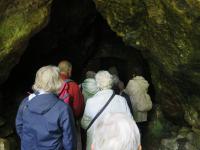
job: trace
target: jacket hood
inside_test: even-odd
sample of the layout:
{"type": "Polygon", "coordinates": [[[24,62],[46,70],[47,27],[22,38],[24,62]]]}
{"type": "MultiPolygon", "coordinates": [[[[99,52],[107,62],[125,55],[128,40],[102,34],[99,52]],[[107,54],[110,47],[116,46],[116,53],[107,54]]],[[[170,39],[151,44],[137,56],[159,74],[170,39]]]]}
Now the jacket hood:
{"type": "Polygon", "coordinates": [[[34,113],[40,114],[44,114],[50,110],[58,101],[58,100],[54,94],[40,94],[42,95],[37,95],[29,101],[28,100],[28,104],[27,105],[29,110],[34,113]]]}
{"type": "Polygon", "coordinates": [[[147,89],[149,86],[147,79],[146,81],[144,77],[140,76],[136,76],[136,77],[132,79],[139,84],[141,88],[143,88],[147,89]]]}
{"type": "Polygon", "coordinates": [[[148,81],[147,81],[141,76],[137,76],[132,79],[130,80],[129,81],[124,91],[129,95],[133,95],[134,94],[135,96],[135,93],[142,92],[147,92],[149,86],[148,81]]]}

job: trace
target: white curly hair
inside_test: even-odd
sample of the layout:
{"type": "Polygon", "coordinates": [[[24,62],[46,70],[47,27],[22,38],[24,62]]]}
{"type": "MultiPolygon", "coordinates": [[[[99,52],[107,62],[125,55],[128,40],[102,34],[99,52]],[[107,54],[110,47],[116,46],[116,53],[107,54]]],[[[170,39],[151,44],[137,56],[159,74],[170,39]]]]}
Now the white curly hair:
{"type": "Polygon", "coordinates": [[[93,139],[92,149],[97,150],[112,150],[110,149],[117,150],[136,150],[141,149],[140,137],[140,133],[138,128],[133,118],[124,113],[108,113],[105,117],[96,124],[94,128],[93,139]]]}
{"type": "Polygon", "coordinates": [[[111,89],[113,84],[113,78],[111,74],[107,71],[101,70],[100,72],[99,70],[95,76],[95,79],[98,87],[100,87],[98,88],[102,90],[107,89],[111,89]]]}

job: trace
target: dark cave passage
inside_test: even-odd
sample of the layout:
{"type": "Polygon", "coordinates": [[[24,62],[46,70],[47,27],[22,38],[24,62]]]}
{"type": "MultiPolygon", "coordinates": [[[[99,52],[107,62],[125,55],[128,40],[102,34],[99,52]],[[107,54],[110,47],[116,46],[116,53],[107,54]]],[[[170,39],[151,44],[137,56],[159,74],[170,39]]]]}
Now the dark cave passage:
{"type": "Polygon", "coordinates": [[[150,85],[149,91],[151,96],[154,97],[154,92],[151,80],[150,70],[146,61],[142,56],[140,51],[124,44],[121,38],[118,37],[110,28],[107,23],[97,11],[92,1],[88,0],[79,1],[79,0],[67,2],[63,0],[55,0],[52,8],[50,21],[47,26],[34,36],[30,40],[25,52],[21,58],[19,63],[13,68],[8,79],[1,87],[2,95],[5,100],[1,106],[5,106],[1,110],[3,114],[8,110],[12,109],[12,126],[14,126],[14,117],[19,104],[23,98],[27,95],[27,92],[32,92],[31,87],[34,81],[36,71],[42,66],[47,65],[57,65],[60,60],[67,59],[72,63],[73,67],[72,79],[79,83],[83,81],[85,72],[89,70],[97,71],[100,70],[108,70],[109,67],[115,66],[118,70],[120,79],[126,84],[132,76],[133,72],[136,70],[140,70],[141,74],[149,81],[150,85]],[[11,90],[13,94],[10,94],[11,90]]]}
{"type": "Polygon", "coordinates": [[[127,83],[135,69],[139,69],[143,75],[151,84],[151,80],[148,66],[141,54],[138,50],[125,45],[122,41],[109,27],[106,22],[97,11],[92,1],[88,0],[85,0],[81,2],[77,1],[66,2],[63,0],[56,0],[52,6],[51,17],[48,25],[38,33],[30,40],[29,44],[20,61],[13,69],[7,81],[3,86],[4,95],[6,96],[9,102],[13,102],[10,97],[14,97],[8,93],[12,90],[16,95],[30,91],[34,80],[36,71],[42,66],[47,65],[57,65],[60,60],[67,59],[73,64],[73,70],[72,77],[75,81],[80,82],[84,79],[84,75],[87,70],[92,70],[97,71],[103,69],[107,70],[110,66],[116,66],[119,72],[119,77],[126,83],[127,83]]]}
{"type": "MultiPolygon", "coordinates": [[[[59,61],[66,59],[72,63],[73,67],[71,78],[78,83],[82,83],[85,78],[85,73],[89,70],[97,71],[102,70],[109,70],[110,67],[116,67],[118,71],[118,76],[126,85],[135,72],[138,72],[147,79],[149,83],[148,92],[153,103],[153,107],[148,113],[148,120],[146,123],[147,128],[142,129],[142,145],[144,150],[167,150],[171,149],[190,150],[199,150],[200,144],[200,74],[199,68],[200,56],[200,27],[199,14],[200,3],[193,1],[161,1],[101,0],[31,0],[27,1],[23,0],[1,0],[0,5],[0,76],[0,149],[2,149],[2,143],[8,144],[9,150],[19,150],[19,139],[16,134],[15,125],[16,112],[22,100],[31,92],[36,72],[40,67],[47,65],[57,65],[59,61]]],[[[114,84],[113,89],[119,92],[114,84]]]]}

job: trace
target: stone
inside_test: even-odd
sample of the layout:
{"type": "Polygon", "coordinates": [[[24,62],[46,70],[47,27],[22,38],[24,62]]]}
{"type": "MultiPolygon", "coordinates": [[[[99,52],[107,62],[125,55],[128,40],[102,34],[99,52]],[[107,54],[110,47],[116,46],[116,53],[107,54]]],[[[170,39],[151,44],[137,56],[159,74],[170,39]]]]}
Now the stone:
{"type": "Polygon", "coordinates": [[[7,142],[8,140],[10,145],[10,150],[20,150],[20,145],[19,141],[18,141],[16,136],[10,136],[6,138],[7,142]]]}
{"type": "Polygon", "coordinates": [[[8,137],[8,136],[13,134],[14,132],[12,128],[10,127],[12,126],[6,125],[0,128],[0,137],[8,137]]]}
{"type": "Polygon", "coordinates": [[[0,126],[1,128],[4,124],[5,126],[6,121],[1,117],[0,118],[0,126]]]}
{"type": "Polygon", "coordinates": [[[183,127],[174,135],[168,138],[163,138],[161,141],[161,143],[160,150],[198,150],[200,146],[200,135],[194,132],[189,128],[183,127]]]}
{"type": "Polygon", "coordinates": [[[162,139],[161,142],[161,148],[159,149],[164,150],[178,150],[178,146],[179,148],[177,141],[176,143],[176,138],[173,138],[169,139],[162,139]]]}
{"type": "Polygon", "coordinates": [[[36,0],[32,0],[28,1],[24,0],[1,0],[0,3],[0,43],[0,71],[1,69],[0,76],[0,84],[4,82],[7,77],[8,77],[9,73],[15,64],[17,64],[27,45],[29,40],[32,36],[43,28],[48,22],[48,21],[50,10],[52,0],[42,0],[44,1],[36,0]]]}
{"type": "Polygon", "coordinates": [[[106,20],[111,29],[120,37],[121,37],[126,44],[138,49],[142,52],[143,56],[148,62],[150,68],[152,81],[155,88],[156,94],[155,100],[161,105],[164,116],[175,124],[182,125],[188,124],[192,126],[197,126],[197,122],[195,120],[199,113],[200,81],[200,35],[200,23],[199,19],[200,15],[200,1],[196,0],[167,0],[163,1],[159,0],[155,1],[155,0],[142,1],[138,0],[125,0],[121,1],[117,0],[93,0],[98,10],[106,20]],[[194,115],[192,114],[185,118],[184,115],[187,111],[187,105],[188,105],[194,108],[198,108],[194,115]],[[192,116],[192,122],[187,120],[192,116]]]}
{"type": "Polygon", "coordinates": [[[10,146],[8,140],[1,138],[0,139],[0,150],[10,150],[10,146]]]}
{"type": "Polygon", "coordinates": [[[187,105],[185,108],[185,113],[184,117],[188,124],[195,128],[200,129],[200,125],[199,118],[200,120],[198,112],[194,107],[190,106],[187,105]]]}

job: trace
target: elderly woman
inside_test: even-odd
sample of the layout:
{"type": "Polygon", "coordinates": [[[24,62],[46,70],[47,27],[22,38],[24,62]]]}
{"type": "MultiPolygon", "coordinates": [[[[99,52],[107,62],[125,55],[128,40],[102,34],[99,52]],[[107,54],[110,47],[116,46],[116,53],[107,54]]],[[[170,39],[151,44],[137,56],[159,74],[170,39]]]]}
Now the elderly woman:
{"type": "Polygon", "coordinates": [[[97,86],[96,80],[92,78],[88,78],[86,79],[85,79],[81,85],[82,91],[82,93],[84,97],[85,103],[86,101],[86,100],[95,95],[99,90],[99,88],[97,86]]]}
{"type": "Polygon", "coordinates": [[[125,93],[129,95],[131,100],[133,111],[133,115],[136,122],[143,122],[147,121],[147,114],[152,108],[152,104],[151,99],[148,93],[148,89],[149,85],[148,81],[142,76],[137,76],[133,75],[133,78],[130,80],[129,81],[124,91],[125,93]]]}
{"type": "Polygon", "coordinates": [[[123,113],[108,113],[102,120],[98,122],[94,129],[93,139],[92,150],[113,150],[141,150],[140,139],[140,133],[138,128],[134,120],[130,117],[123,113]]]}
{"type": "Polygon", "coordinates": [[[87,150],[90,150],[91,148],[92,141],[92,137],[94,126],[99,119],[100,121],[102,117],[109,112],[118,112],[125,113],[129,116],[131,116],[130,111],[127,104],[125,99],[119,95],[114,94],[114,92],[112,89],[111,91],[113,79],[112,81],[112,75],[107,71],[100,71],[95,75],[95,79],[97,83],[97,86],[100,90],[92,97],[87,100],[85,109],[83,117],[81,121],[81,124],[83,128],[87,130],[87,150]],[[97,112],[100,112],[101,109],[102,111],[100,114],[97,112]],[[99,115],[100,116],[96,117],[97,114],[99,114],[99,115]],[[96,120],[93,119],[96,118],[96,120]]]}
{"type": "Polygon", "coordinates": [[[46,66],[39,69],[36,74],[35,82],[33,86],[34,93],[25,98],[22,102],[19,108],[16,119],[16,128],[17,132],[20,137],[21,141],[21,150],[76,150],[76,143],[75,130],[74,122],[71,110],[69,106],[57,98],[56,94],[60,88],[62,83],[59,73],[59,69],[54,66],[46,66]]]}

